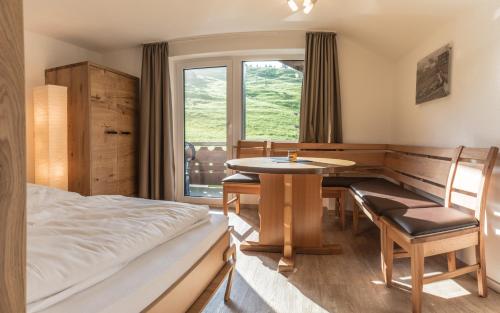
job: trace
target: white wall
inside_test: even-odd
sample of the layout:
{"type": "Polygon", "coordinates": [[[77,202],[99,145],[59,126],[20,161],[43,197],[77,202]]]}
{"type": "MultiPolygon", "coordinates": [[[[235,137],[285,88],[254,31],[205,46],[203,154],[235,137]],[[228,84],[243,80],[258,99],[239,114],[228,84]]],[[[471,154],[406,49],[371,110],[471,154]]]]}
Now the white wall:
{"type": "MultiPolygon", "coordinates": [[[[274,50],[295,49],[304,49],[304,31],[285,31],[283,32],[258,32],[204,36],[174,40],[169,42],[169,56],[174,59],[205,57],[216,56],[239,53],[240,54],[244,51],[264,51],[270,55],[274,50]]],[[[139,46],[130,48],[108,52],[103,54],[104,58],[104,63],[108,66],[131,74],[140,77],[142,60],[142,47],[139,46]]]]}
{"type": "MultiPolygon", "coordinates": [[[[460,145],[479,147],[500,146],[500,1],[492,1],[487,6],[460,18],[436,32],[398,62],[396,75],[393,134],[392,143],[454,147],[460,145]],[[453,47],[451,82],[451,96],[415,106],[416,65],[418,60],[447,43],[451,43],[453,47]]],[[[487,237],[486,245],[488,269],[488,277],[500,283],[500,211],[500,165],[497,166],[489,195],[487,237]]],[[[471,255],[464,255],[465,260],[471,255]]]]}
{"type": "Polygon", "coordinates": [[[45,36],[25,31],[25,54],[26,116],[27,152],[27,178],[29,182],[34,182],[34,165],[33,116],[33,88],[45,84],[45,69],[49,68],[88,60],[98,63],[102,62],[102,56],[98,53],[84,49],[68,43],[45,36]]]}
{"type": "Polygon", "coordinates": [[[103,65],[107,66],[114,69],[127,73],[140,78],[141,77],[142,57],[142,47],[138,46],[132,48],[119,50],[103,53],[103,65]]]}
{"type": "Polygon", "coordinates": [[[338,47],[341,89],[342,107],[343,141],[347,143],[386,143],[391,139],[392,121],[394,72],[395,68],[394,62],[367,49],[358,43],[343,36],[338,37],[338,47]]]}

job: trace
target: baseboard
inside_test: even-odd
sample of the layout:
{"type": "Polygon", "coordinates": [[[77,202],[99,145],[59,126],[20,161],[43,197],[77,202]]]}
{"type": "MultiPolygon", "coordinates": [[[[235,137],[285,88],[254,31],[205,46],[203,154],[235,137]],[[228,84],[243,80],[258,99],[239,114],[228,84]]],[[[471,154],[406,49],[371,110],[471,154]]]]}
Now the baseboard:
{"type": "Polygon", "coordinates": [[[488,279],[488,287],[495,291],[495,292],[500,293],[500,282],[497,281],[493,279],[489,278],[488,279]]]}

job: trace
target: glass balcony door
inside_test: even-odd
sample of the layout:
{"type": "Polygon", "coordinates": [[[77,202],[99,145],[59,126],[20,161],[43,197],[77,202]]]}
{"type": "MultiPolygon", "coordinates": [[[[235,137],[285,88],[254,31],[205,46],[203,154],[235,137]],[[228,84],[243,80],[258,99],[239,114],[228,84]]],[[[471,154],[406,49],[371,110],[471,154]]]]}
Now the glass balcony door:
{"type": "Polygon", "coordinates": [[[179,111],[176,115],[179,120],[176,127],[176,138],[184,138],[178,143],[177,164],[183,164],[182,175],[179,175],[179,169],[177,169],[177,185],[180,190],[177,191],[177,197],[184,201],[208,203],[219,200],[222,196],[222,189],[221,180],[226,176],[225,161],[231,156],[230,141],[229,121],[232,79],[231,63],[210,61],[182,64],[178,71],[178,77],[182,77],[182,81],[177,88],[182,104],[179,111]]]}
{"type": "Polygon", "coordinates": [[[236,147],[238,139],[257,140],[285,140],[296,141],[298,134],[298,117],[302,79],[303,55],[298,54],[270,55],[259,54],[251,56],[241,56],[237,55],[207,58],[174,57],[171,61],[175,69],[173,77],[174,87],[174,129],[176,176],[176,201],[221,205],[222,189],[221,180],[231,172],[225,169],[224,162],[235,157],[236,147]]]}

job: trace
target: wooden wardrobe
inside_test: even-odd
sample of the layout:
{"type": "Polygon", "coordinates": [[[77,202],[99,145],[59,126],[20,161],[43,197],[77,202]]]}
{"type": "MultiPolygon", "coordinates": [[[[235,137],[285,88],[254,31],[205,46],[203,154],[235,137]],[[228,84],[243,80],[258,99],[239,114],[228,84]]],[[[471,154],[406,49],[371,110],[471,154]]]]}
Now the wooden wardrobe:
{"type": "Polygon", "coordinates": [[[47,69],[45,74],[46,84],[68,86],[68,158],[69,190],[85,195],[93,195],[112,194],[132,196],[138,193],[138,132],[139,110],[139,78],[108,68],[88,62],[84,62],[55,68],[47,69]]]}

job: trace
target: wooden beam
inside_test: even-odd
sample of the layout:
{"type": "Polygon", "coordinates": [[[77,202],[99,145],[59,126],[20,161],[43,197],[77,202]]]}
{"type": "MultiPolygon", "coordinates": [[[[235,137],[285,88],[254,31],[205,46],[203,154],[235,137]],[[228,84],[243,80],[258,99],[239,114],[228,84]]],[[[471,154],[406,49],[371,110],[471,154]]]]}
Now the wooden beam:
{"type": "Polygon", "coordinates": [[[22,0],[2,0],[0,4],[0,129],[0,271],[0,312],[25,312],[25,297],[26,241],[26,171],[25,148],[25,112],[23,27],[22,0]]]}

